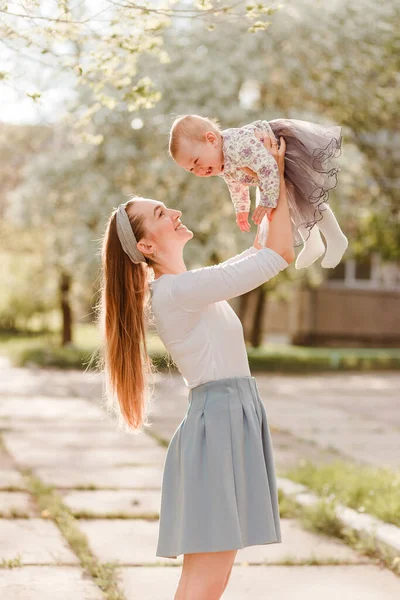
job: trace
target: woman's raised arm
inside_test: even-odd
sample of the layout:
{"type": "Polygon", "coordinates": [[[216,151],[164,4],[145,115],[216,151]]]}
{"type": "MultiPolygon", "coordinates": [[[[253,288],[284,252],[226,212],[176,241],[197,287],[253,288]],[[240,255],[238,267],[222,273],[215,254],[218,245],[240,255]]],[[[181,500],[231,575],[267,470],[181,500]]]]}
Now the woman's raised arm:
{"type": "Polygon", "coordinates": [[[225,264],[224,263],[189,271],[175,275],[166,275],[169,279],[171,300],[183,309],[190,311],[196,311],[209,304],[235,297],[252,290],[275,276],[288,265],[284,258],[271,249],[263,248],[231,263],[225,264]]]}
{"type": "MultiPolygon", "coordinates": [[[[280,177],[280,193],[277,208],[273,211],[269,226],[268,236],[265,247],[273,250],[279,254],[289,264],[294,261],[295,255],[293,245],[293,241],[292,226],[288,207],[286,187],[284,176],[284,160],[286,145],[284,138],[280,137],[280,147],[278,148],[274,137],[272,141],[266,132],[264,135],[264,145],[274,157],[278,165],[280,177]]],[[[255,248],[262,248],[258,241],[258,229],[254,244],[255,248]]]]}
{"type": "Polygon", "coordinates": [[[264,144],[269,150],[277,162],[280,175],[280,194],[277,208],[273,211],[266,245],[263,249],[258,243],[257,236],[254,245],[259,251],[252,252],[248,249],[243,253],[243,257],[239,256],[218,265],[189,271],[176,275],[170,275],[170,292],[172,300],[184,309],[190,311],[196,311],[212,303],[233,298],[254,289],[275,276],[294,260],[294,256],[292,230],[286,194],[286,188],[283,176],[284,170],[284,157],[286,145],[282,137],[280,147],[271,144],[273,140],[264,136],[264,144]]]}

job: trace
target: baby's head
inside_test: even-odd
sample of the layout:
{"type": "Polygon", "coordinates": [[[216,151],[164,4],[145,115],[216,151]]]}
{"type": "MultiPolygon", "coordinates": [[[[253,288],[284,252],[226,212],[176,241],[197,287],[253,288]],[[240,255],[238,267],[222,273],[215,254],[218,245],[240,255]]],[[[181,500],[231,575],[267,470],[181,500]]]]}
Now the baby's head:
{"type": "Polygon", "coordinates": [[[217,175],[223,170],[223,166],[222,137],[220,131],[219,124],[214,120],[196,115],[185,115],[175,119],[170,131],[169,150],[170,154],[178,165],[198,176],[205,177],[217,175]]]}

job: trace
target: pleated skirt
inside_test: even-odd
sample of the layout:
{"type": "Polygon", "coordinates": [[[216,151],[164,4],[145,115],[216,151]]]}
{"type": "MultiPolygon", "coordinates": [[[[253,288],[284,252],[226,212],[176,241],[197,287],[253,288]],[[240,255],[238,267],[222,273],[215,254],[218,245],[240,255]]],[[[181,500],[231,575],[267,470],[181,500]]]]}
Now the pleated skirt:
{"type": "Polygon", "coordinates": [[[261,545],[281,542],[281,536],[277,486],[272,444],[266,412],[253,377],[235,377],[208,382],[190,390],[187,413],[175,431],[168,447],[163,470],[159,533],[156,555],[160,557],[173,558],[185,553],[214,552],[238,549],[253,545],[261,545]]]}

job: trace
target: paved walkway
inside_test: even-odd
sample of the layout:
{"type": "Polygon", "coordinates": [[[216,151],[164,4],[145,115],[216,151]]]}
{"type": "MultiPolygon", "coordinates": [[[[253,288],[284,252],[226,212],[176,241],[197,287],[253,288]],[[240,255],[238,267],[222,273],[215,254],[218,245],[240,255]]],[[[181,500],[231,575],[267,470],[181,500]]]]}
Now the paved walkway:
{"type": "MultiPolygon", "coordinates": [[[[88,575],[84,574],[77,559],[55,524],[40,514],[34,501],[25,490],[21,469],[28,467],[44,482],[56,487],[72,513],[79,517],[77,525],[88,538],[91,550],[102,563],[118,561],[118,580],[127,600],[172,600],[179,579],[181,559],[160,559],[155,556],[162,471],[166,450],[150,435],[129,436],[119,431],[100,405],[101,381],[98,375],[88,373],[10,369],[5,364],[0,373],[0,426],[4,449],[0,451],[0,549],[0,562],[18,558],[21,566],[0,571],[0,597],[9,600],[99,600],[105,597],[88,575]]],[[[399,433],[399,412],[396,394],[400,381],[400,376],[388,375],[355,375],[301,378],[258,375],[257,380],[269,416],[278,471],[304,457],[317,461],[336,459],[338,451],[350,458],[373,464],[399,465],[394,442],[399,433]]],[[[400,595],[400,581],[396,576],[338,541],[303,530],[294,519],[282,519],[283,544],[249,547],[238,552],[235,567],[223,600],[256,599],[315,600],[323,595],[325,600],[392,600],[400,595]]],[[[168,440],[187,411],[187,394],[177,375],[160,375],[157,379],[152,430],[168,440]]]]}

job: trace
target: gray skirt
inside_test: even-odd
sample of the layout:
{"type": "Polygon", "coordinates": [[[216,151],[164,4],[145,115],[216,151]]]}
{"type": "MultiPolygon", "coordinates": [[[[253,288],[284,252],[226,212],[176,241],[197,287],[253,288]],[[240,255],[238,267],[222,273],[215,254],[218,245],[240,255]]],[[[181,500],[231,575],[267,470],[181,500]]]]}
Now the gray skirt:
{"type": "Polygon", "coordinates": [[[171,558],[187,553],[227,551],[254,545],[261,545],[281,542],[281,534],[277,486],[272,444],[266,413],[254,377],[234,377],[207,382],[190,390],[188,410],[175,432],[169,444],[164,464],[158,541],[156,556],[171,558]]]}

